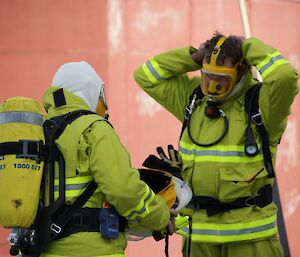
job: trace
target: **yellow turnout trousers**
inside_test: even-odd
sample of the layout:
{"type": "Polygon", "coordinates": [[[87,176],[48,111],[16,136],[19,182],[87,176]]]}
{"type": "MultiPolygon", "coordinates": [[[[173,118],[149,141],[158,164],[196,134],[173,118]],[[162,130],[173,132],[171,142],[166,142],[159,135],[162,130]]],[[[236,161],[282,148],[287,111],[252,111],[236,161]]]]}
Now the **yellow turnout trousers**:
{"type": "MultiPolygon", "coordinates": [[[[266,239],[258,241],[246,242],[239,242],[219,244],[203,243],[195,242],[191,242],[190,249],[190,257],[242,257],[240,256],[247,257],[283,257],[283,251],[279,240],[276,236],[272,238],[266,239]]],[[[188,239],[184,237],[182,252],[183,257],[188,257],[188,239]]]]}

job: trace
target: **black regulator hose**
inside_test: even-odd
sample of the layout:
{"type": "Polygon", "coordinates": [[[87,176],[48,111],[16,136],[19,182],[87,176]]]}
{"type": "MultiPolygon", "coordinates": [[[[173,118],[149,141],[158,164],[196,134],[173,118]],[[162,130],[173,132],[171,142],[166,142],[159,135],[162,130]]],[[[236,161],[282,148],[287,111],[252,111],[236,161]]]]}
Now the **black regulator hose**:
{"type": "Polygon", "coordinates": [[[205,147],[209,147],[214,145],[220,142],[225,136],[227,134],[229,125],[228,120],[226,116],[224,111],[220,109],[219,108],[219,113],[222,118],[223,118],[224,122],[224,129],[222,135],[215,141],[211,143],[206,144],[200,143],[194,140],[194,138],[192,136],[190,129],[190,125],[192,113],[190,115],[188,119],[187,120],[187,132],[189,137],[193,144],[196,144],[198,146],[205,147]]]}

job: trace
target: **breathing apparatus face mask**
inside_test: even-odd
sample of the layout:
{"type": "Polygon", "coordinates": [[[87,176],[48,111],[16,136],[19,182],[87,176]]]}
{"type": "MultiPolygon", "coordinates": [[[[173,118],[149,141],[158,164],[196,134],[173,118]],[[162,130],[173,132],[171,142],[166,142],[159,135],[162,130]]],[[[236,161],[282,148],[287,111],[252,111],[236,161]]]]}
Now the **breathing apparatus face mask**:
{"type": "Polygon", "coordinates": [[[107,116],[106,115],[106,112],[108,109],[107,101],[106,100],[104,86],[104,82],[101,86],[99,94],[99,97],[98,104],[96,109],[96,113],[103,117],[107,116]]]}
{"type": "Polygon", "coordinates": [[[224,66],[217,66],[217,59],[221,50],[221,46],[224,42],[226,38],[222,36],[217,43],[212,53],[209,63],[205,63],[201,70],[202,78],[201,89],[203,93],[208,96],[210,100],[218,102],[224,100],[233,90],[236,84],[238,69],[242,61],[242,60],[237,63],[234,67],[224,66]]]}

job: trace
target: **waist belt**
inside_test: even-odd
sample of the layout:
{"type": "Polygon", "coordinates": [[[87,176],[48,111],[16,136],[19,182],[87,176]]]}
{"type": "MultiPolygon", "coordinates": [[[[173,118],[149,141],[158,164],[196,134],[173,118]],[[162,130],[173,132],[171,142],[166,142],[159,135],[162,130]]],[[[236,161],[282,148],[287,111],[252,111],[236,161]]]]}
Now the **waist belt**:
{"type": "Polygon", "coordinates": [[[196,210],[204,209],[207,211],[207,215],[210,216],[227,211],[232,209],[236,209],[246,207],[252,207],[256,206],[263,207],[271,203],[272,203],[272,186],[269,184],[260,189],[255,196],[252,196],[239,198],[234,201],[229,203],[225,203],[221,202],[214,198],[206,196],[193,196],[192,199],[186,207],[186,208],[190,208],[196,210]]]}
{"type": "MultiPolygon", "coordinates": [[[[62,238],[78,232],[100,232],[100,222],[98,217],[99,215],[100,208],[83,208],[81,209],[75,213],[68,224],[64,227],[63,232],[59,238],[62,238]]],[[[126,223],[126,218],[122,216],[119,216],[119,230],[120,232],[124,232],[126,223]]]]}

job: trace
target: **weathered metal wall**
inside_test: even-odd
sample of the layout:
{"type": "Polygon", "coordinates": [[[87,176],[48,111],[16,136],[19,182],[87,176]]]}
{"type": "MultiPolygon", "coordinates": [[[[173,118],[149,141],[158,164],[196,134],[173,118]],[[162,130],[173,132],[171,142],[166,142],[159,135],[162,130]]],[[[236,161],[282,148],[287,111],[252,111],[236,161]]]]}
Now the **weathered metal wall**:
{"type": "MultiPolygon", "coordinates": [[[[131,153],[133,164],[138,167],[147,155],[154,152],[156,146],[160,145],[165,146],[170,143],[177,145],[180,123],[140,90],[131,76],[135,68],[150,56],[169,49],[189,45],[198,46],[216,30],[228,34],[243,34],[243,29],[238,0],[233,0],[78,0],[0,0],[0,80],[1,84],[0,97],[1,101],[10,96],[23,95],[40,99],[44,90],[50,86],[52,76],[60,65],[65,62],[83,60],[90,62],[106,82],[110,110],[111,120],[122,141],[131,153]]],[[[277,48],[300,71],[300,29],[300,1],[278,0],[247,0],[247,5],[251,31],[252,35],[261,39],[277,48]]],[[[292,110],[287,130],[280,145],[278,156],[277,173],[293,256],[300,257],[299,235],[300,227],[300,175],[297,171],[300,167],[298,150],[299,137],[296,132],[299,128],[299,98],[297,98],[292,110]]],[[[151,238],[137,243],[128,243],[127,256],[164,256],[163,242],[154,242],[151,238]]],[[[170,256],[180,256],[180,237],[173,236],[170,243],[170,256]]],[[[0,246],[0,256],[8,256],[8,244],[0,246]]],[[[0,230],[0,244],[5,241],[7,231],[0,230]]]]}

